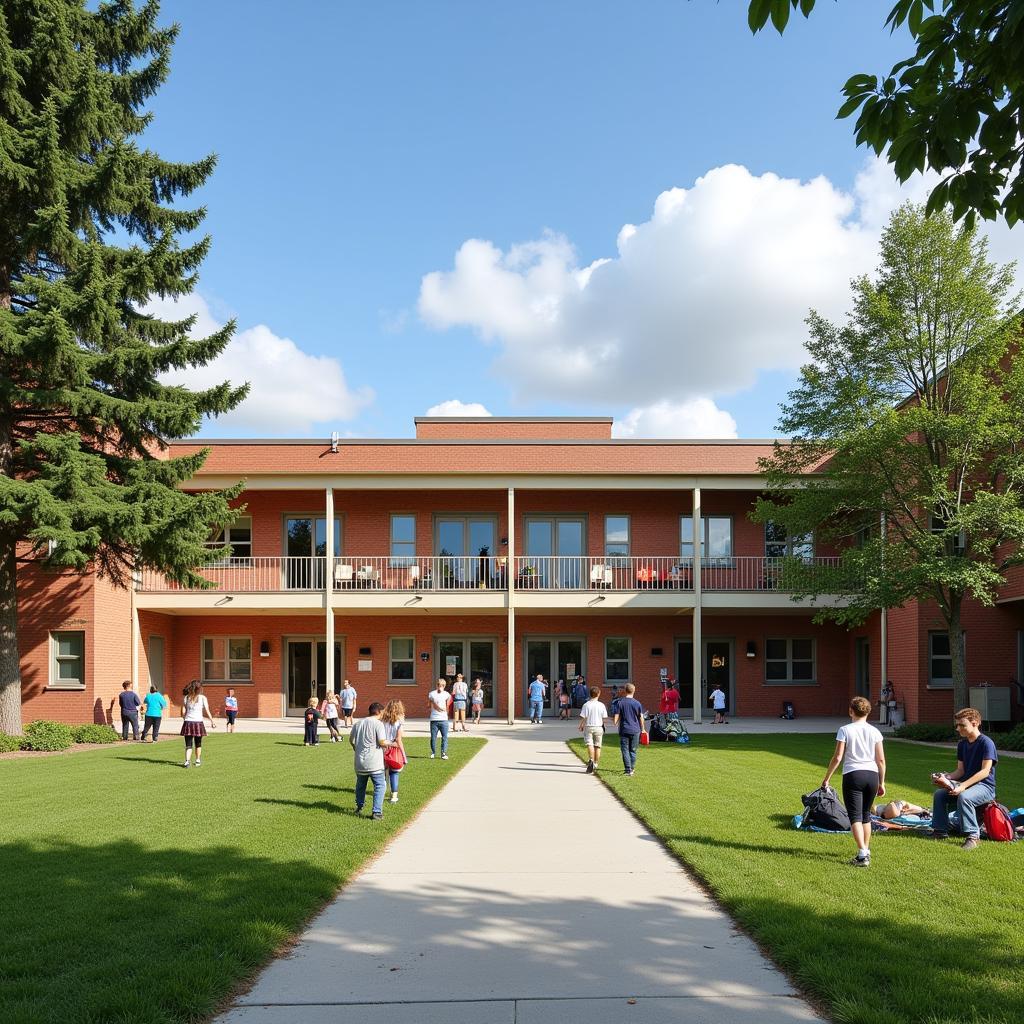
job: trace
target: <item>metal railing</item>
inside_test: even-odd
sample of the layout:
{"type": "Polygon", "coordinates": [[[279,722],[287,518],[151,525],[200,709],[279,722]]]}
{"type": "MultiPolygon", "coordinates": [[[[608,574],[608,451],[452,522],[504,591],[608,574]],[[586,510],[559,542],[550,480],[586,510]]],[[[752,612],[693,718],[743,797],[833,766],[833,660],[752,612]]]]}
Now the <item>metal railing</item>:
{"type": "Polygon", "coordinates": [[[521,556],[516,558],[516,588],[522,590],[647,590],[692,590],[692,568],[676,556],[521,556]]]}
{"type": "MultiPolygon", "coordinates": [[[[237,558],[233,557],[207,566],[198,573],[215,586],[211,588],[220,591],[242,593],[257,593],[324,590],[326,578],[326,559],[310,557],[267,557],[237,558]]],[[[153,570],[147,569],[142,571],[137,587],[140,592],[200,592],[198,588],[186,587],[172,581],[153,570]]]]}
{"type": "Polygon", "coordinates": [[[507,587],[507,558],[492,556],[441,556],[343,556],[335,559],[333,573],[334,591],[363,590],[390,591],[430,591],[441,592],[496,589],[503,590],[507,587]]]}
{"type": "Polygon", "coordinates": [[[718,592],[792,592],[798,580],[801,585],[821,586],[823,592],[832,591],[845,592],[851,589],[847,580],[841,583],[836,577],[841,563],[839,557],[802,558],[773,558],[740,556],[720,558],[713,557],[702,559],[701,578],[702,590],[718,592]]]}

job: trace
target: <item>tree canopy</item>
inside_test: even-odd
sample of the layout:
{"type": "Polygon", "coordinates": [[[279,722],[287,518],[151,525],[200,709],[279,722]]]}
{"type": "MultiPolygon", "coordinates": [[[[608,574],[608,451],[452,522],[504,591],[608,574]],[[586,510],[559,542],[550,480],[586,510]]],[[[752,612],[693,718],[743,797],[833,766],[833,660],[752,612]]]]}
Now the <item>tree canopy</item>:
{"type": "Polygon", "coordinates": [[[143,106],[166,78],[177,28],[157,26],[159,3],[112,0],[93,9],[84,0],[5,0],[0,7],[0,600],[0,730],[20,730],[20,680],[17,635],[17,557],[30,557],[45,565],[76,570],[96,569],[125,585],[136,568],[153,567],[182,582],[203,585],[195,569],[220,553],[206,547],[211,528],[231,522],[233,492],[185,493],[178,488],[200,468],[206,455],[166,459],[166,441],[196,433],[204,416],[226,412],[243,399],[246,389],[226,383],[199,392],[161,382],[168,370],[208,363],[228,344],[234,324],[203,340],[188,336],[194,320],[162,321],[142,311],[153,296],[177,297],[190,292],[211,240],[197,235],[205,210],[174,205],[202,185],[216,164],[213,155],[191,162],[169,162],[138,142],[152,116],[143,106]]]}
{"type": "MultiPolygon", "coordinates": [[[[927,200],[929,213],[948,205],[956,219],[995,218],[1001,214],[1011,226],[1024,216],[1024,6],[1017,0],[897,0],[884,24],[894,31],[906,26],[916,48],[912,55],[894,65],[886,75],[855,73],[842,88],[846,99],[836,115],[843,119],[859,111],[855,128],[856,141],[887,157],[900,182],[928,168],[944,175],[927,200]]],[[[748,23],[756,34],[770,21],[781,35],[794,9],[809,17],[816,0],[749,0],[748,23]]]]}
{"type": "Polygon", "coordinates": [[[960,615],[966,596],[992,605],[1009,567],[1021,563],[1024,534],[1024,362],[1016,358],[1021,339],[1018,297],[1011,295],[1013,266],[997,267],[988,260],[986,241],[944,212],[927,217],[922,207],[908,204],[895,211],[882,237],[880,265],[873,280],[865,277],[853,282],[852,309],[845,324],[835,325],[811,311],[806,346],[810,360],[782,408],[780,430],[793,437],[762,464],[772,493],[758,503],[755,519],[782,523],[791,537],[815,532],[816,543],[838,547],[841,564],[832,572],[802,572],[798,561],[787,567],[787,583],[801,596],[843,592],[849,604],[824,610],[822,616],[850,624],[861,622],[875,609],[898,607],[911,600],[933,601],[949,631],[956,704],[963,706],[968,698],[960,615]]]}

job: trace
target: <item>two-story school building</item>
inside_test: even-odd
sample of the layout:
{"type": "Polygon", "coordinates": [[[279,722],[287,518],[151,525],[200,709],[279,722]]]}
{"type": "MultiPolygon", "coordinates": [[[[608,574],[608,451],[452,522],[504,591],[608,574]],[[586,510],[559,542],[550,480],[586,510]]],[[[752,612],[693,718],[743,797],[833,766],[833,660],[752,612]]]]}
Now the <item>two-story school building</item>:
{"type": "MultiPolygon", "coordinates": [[[[231,546],[231,556],[204,571],[214,588],[191,591],[145,571],[126,592],[99,578],[24,566],[18,581],[24,718],[103,721],[125,678],[144,693],[153,684],[176,699],[187,680],[201,678],[214,709],[232,685],[244,716],[297,716],[310,698],[352,681],[364,709],[372,700],[402,699],[411,718],[425,716],[427,693],[438,676],[482,679],[488,715],[510,720],[525,713],[527,682],[539,672],[550,682],[583,675],[606,690],[633,680],[644,703],[656,705],[664,675],[677,678],[688,715],[707,715],[708,693],[721,684],[734,716],[777,716],[786,700],[802,715],[842,715],[854,693],[878,700],[883,679],[891,679],[908,721],[945,719],[953,709],[948,639],[935,609],[921,603],[890,611],[854,629],[812,622],[817,605],[793,602],[778,568],[794,553],[811,566],[834,562],[836,554],[748,519],[763,482],[757,460],[771,453],[770,441],[614,440],[610,418],[493,418],[417,418],[415,439],[189,441],[172,445],[172,456],[213,449],[192,489],[217,488],[245,480],[237,521],[210,544],[231,546]]],[[[1010,578],[997,607],[965,609],[970,681],[1012,686],[1012,715],[1019,719],[1024,637],[1024,571],[1010,578]]]]}

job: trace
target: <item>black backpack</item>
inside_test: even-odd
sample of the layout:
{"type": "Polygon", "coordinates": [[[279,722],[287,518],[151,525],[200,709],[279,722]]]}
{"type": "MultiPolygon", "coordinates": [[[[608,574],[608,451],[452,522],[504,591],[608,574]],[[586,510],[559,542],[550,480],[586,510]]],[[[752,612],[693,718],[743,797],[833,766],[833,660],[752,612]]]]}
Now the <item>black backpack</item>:
{"type": "Polygon", "coordinates": [[[848,814],[836,791],[830,787],[817,789],[801,797],[805,808],[801,824],[802,828],[815,828],[830,831],[850,831],[851,825],[848,814]]]}

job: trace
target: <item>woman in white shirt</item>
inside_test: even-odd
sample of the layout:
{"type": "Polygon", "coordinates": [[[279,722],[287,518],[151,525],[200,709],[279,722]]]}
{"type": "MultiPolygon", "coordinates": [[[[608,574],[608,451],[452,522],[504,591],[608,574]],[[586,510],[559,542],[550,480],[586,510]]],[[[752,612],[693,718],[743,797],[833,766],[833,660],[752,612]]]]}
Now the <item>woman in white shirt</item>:
{"type": "Polygon", "coordinates": [[[469,688],[461,673],[458,673],[451,692],[453,717],[452,732],[458,732],[461,723],[461,731],[467,732],[466,717],[466,711],[469,693],[469,688]]]}
{"type": "Polygon", "coordinates": [[[871,816],[875,795],[883,796],[886,765],[883,746],[883,737],[879,730],[865,721],[871,709],[870,701],[857,695],[849,703],[850,724],[842,726],[837,733],[835,750],[821,785],[826,789],[836,768],[842,761],[843,783],[842,788],[844,802],[851,821],[851,828],[858,848],[856,857],[850,862],[853,866],[870,867],[871,816]]]}
{"type": "Polygon", "coordinates": [[[195,764],[198,768],[201,764],[201,751],[202,737],[206,735],[204,716],[209,720],[211,729],[217,728],[206,697],[202,692],[202,683],[194,678],[185,687],[183,693],[183,722],[180,733],[185,739],[185,755],[184,768],[190,768],[193,748],[195,752],[195,764]]]}
{"type": "Polygon", "coordinates": [[[339,713],[338,707],[339,701],[338,697],[332,691],[327,693],[325,698],[321,705],[320,711],[324,718],[330,735],[331,742],[340,742],[340,736],[338,727],[339,713]]]}

